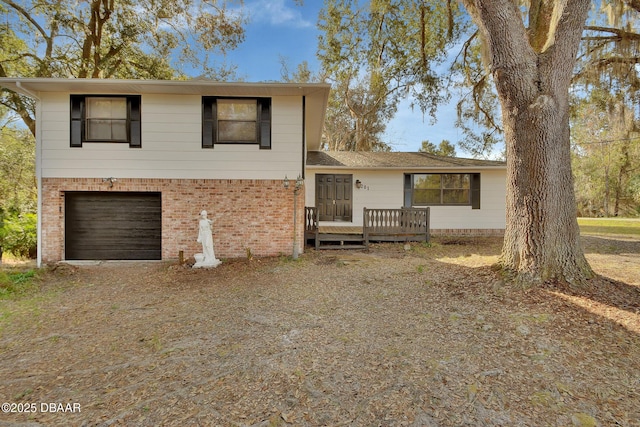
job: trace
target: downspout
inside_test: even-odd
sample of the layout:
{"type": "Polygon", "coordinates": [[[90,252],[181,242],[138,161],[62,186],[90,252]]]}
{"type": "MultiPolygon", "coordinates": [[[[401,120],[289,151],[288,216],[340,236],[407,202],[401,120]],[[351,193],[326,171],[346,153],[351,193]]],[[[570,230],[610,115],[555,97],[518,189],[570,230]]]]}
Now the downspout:
{"type": "MultiPolygon", "coordinates": [[[[306,96],[302,95],[302,176],[302,182],[304,182],[302,198],[304,199],[302,212],[305,213],[306,199],[306,182],[304,181],[306,177],[307,146],[306,133],[306,96]]],[[[294,245],[295,249],[294,254],[294,259],[296,259],[299,251],[297,247],[297,237],[295,234],[297,232],[295,222],[297,220],[294,213],[294,245]]],[[[304,252],[305,240],[303,236],[302,243],[301,252],[304,252]]],[[[304,219],[302,223],[303,231],[306,226],[304,219]]],[[[298,202],[294,194],[294,204],[298,202]]],[[[304,230],[303,235],[304,237],[304,230]]]]}
{"type": "Polygon", "coordinates": [[[306,177],[306,164],[307,152],[306,129],[306,98],[304,95],[302,98],[302,178],[305,179],[306,177]]]}
{"type": "Polygon", "coordinates": [[[37,191],[37,267],[40,268],[42,263],[42,225],[41,221],[42,215],[42,175],[41,171],[42,151],[41,113],[41,99],[37,94],[22,86],[21,81],[16,81],[16,86],[22,94],[36,100],[35,117],[36,123],[35,130],[36,128],[35,135],[36,144],[35,151],[35,167],[37,191]]]}

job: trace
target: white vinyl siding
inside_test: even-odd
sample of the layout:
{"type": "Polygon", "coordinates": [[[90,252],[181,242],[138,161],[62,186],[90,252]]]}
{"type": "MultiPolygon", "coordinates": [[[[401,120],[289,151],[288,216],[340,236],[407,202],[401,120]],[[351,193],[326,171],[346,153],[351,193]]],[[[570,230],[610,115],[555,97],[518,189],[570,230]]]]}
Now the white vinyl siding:
{"type": "MultiPolygon", "coordinates": [[[[436,173],[481,173],[480,209],[472,209],[471,205],[461,206],[430,206],[432,229],[505,229],[506,189],[506,169],[500,169],[469,169],[467,170],[431,170],[427,172],[436,173]]],[[[364,187],[360,189],[353,187],[353,223],[335,223],[335,225],[351,225],[362,226],[363,208],[399,208],[403,206],[404,188],[404,173],[427,173],[426,171],[412,170],[363,170],[319,168],[308,167],[306,179],[306,206],[315,206],[315,174],[353,174],[353,182],[360,180],[364,187]]]]}
{"type": "Polygon", "coordinates": [[[142,94],[141,103],[142,149],[132,150],[125,144],[96,143],[86,144],[80,148],[69,147],[70,129],[70,95],[66,93],[41,93],[41,117],[42,137],[41,158],[42,178],[94,178],[99,177],[197,179],[283,179],[285,175],[296,176],[302,173],[302,96],[282,96],[272,98],[272,150],[260,150],[258,145],[218,145],[212,150],[203,149],[201,143],[202,97],[198,95],[172,95],[142,94]]]}

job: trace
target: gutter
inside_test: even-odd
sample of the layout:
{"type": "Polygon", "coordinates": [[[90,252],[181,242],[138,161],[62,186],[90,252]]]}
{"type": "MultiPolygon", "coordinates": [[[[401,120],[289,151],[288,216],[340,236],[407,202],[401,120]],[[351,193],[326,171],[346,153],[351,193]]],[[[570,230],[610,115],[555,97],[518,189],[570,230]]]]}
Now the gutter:
{"type": "Polygon", "coordinates": [[[394,171],[415,171],[428,170],[458,170],[462,169],[473,170],[501,170],[506,169],[506,165],[494,166],[453,166],[455,165],[447,166],[395,166],[391,167],[383,166],[365,166],[329,165],[313,165],[307,164],[305,168],[310,169],[326,170],[333,169],[357,170],[394,171]]]}
{"type": "Polygon", "coordinates": [[[40,99],[38,95],[37,95],[33,92],[23,86],[21,81],[17,80],[16,82],[16,86],[19,90],[17,91],[24,95],[32,98],[39,101],[40,99]]]}

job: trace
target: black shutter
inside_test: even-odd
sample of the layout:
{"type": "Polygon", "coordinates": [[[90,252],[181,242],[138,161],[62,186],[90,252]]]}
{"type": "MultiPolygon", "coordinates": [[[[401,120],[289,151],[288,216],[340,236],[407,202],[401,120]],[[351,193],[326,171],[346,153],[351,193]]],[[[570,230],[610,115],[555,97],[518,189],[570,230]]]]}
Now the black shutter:
{"type": "Polygon", "coordinates": [[[202,102],[202,148],[213,148],[214,146],[215,123],[216,111],[215,99],[208,97],[203,97],[202,102]]]}
{"type": "Polygon", "coordinates": [[[471,201],[472,209],[480,209],[480,192],[481,194],[480,187],[481,189],[480,182],[480,173],[472,173],[471,176],[471,201]]]}
{"type": "Polygon", "coordinates": [[[404,177],[404,207],[412,207],[412,175],[410,174],[405,174],[404,177]]]}
{"type": "Polygon", "coordinates": [[[141,96],[131,96],[126,99],[129,103],[130,115],[130,126],[129,130],[130,134],[130,148],[141,148],[141,96]]]}
{"type": "Polygon", "coordinates": [[[84,102],[84,96],[71,95],[70,102],[70,147],[82,147],[83,112],[84,102]]]}
{"type": "Polygon", "coordinates": [[[271,149],[271,98],[258,98],[258,106],[259,122],[258,120],[259,128],[259,139],[260,149],[271,149]]]}

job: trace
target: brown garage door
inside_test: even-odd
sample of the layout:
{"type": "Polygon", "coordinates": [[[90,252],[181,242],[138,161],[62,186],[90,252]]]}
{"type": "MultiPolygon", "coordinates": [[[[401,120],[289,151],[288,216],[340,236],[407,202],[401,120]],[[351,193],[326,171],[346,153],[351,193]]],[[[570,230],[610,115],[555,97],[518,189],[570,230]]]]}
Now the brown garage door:
{"type": "Polygon", "coordinates": [[[162,217],[160,193],[112,192],[66,192],[65,197],[65,260],[161,260],[161,221],[162,217]]]}

